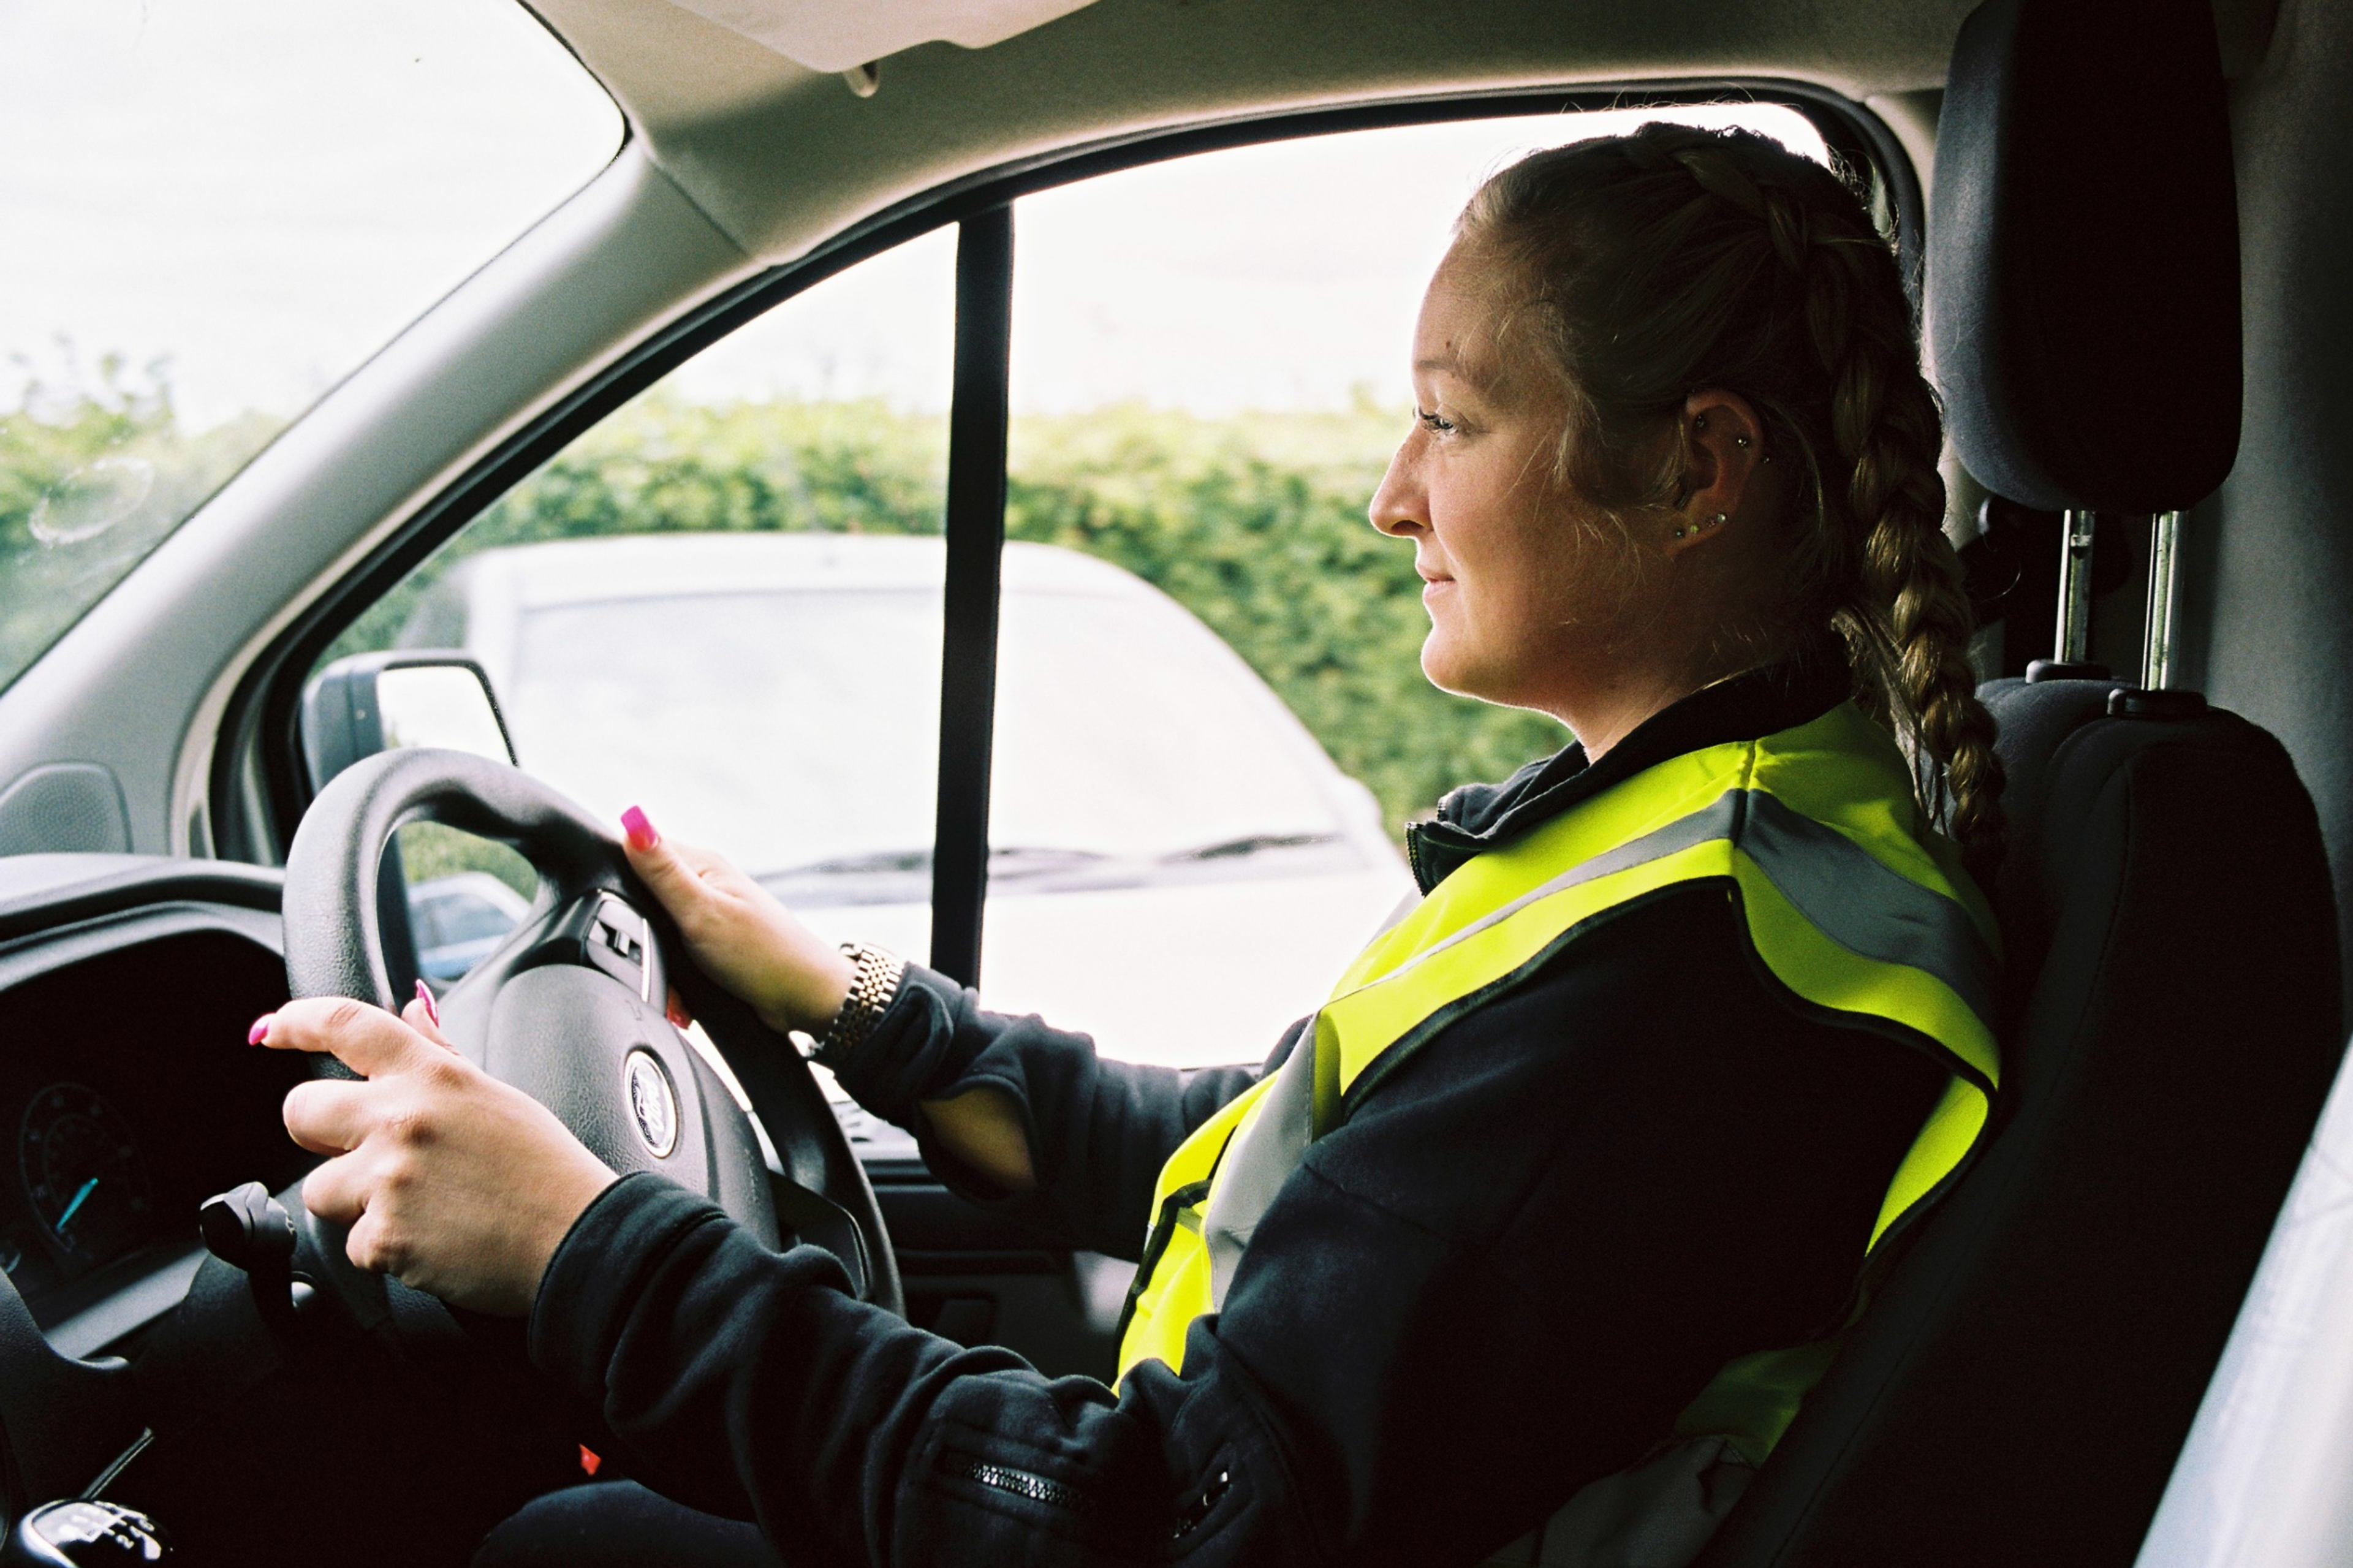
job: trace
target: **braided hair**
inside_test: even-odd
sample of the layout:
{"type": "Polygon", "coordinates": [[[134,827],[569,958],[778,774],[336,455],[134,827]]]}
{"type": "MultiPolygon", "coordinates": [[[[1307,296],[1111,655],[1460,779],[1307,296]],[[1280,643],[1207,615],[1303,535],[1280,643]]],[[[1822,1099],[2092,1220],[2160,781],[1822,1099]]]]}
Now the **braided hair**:
{"type": "Polygon", "coordinates": [[[1940,408],[1920,369],[1917,333],[1891,247],[1840,176],[1756,133],[1651,123],[1632,133],[1532,153],[1486,180],[1459,220],[1458,243],[1478,253],[1506,298],[1497,318],[1501,334],[1531,333],[1566,397],[1559,477],[1609,514],[1662,503],[1676,496],[1690,454],[1681,413],[1691,393],[1714,388],[1746,397],[1764,425],[1763,453],[1786,464],[1785,592],[1761,597],[1789,618],[1770,630],[1784,637],[1828,626],[1843,637],[1856,675],[1858,702],[1894,731],[1915,763],[1924,809],[1951,833],[1974,875],[1986,880],[2000,858],[2002,773],[1967,650],[1974,622],[1955,552],[1944,531],[1940,408]]]}

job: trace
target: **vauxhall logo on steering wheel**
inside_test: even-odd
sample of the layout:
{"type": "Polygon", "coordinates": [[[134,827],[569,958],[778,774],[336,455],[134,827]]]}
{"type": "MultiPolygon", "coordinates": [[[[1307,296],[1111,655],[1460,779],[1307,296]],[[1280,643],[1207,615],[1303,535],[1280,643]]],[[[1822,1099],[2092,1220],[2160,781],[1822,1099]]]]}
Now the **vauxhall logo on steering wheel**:
{"type": "Polygon", "coordinates": [[[646,1146],[657,1158],[667,1157],[676,1145],[680,1121],[675,1093],[664,1067],[650,1051],[641,1047],[631,1050],[624,1062],[624,1083],[635,1127],[646,1146]]]}

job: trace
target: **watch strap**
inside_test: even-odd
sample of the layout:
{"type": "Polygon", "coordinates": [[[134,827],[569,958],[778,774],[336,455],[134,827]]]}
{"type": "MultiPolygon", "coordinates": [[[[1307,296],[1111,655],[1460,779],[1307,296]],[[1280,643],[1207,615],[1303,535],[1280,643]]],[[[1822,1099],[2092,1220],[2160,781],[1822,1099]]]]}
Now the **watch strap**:
{"type": "Polygon", "coordinates": [[[904,976],[904,962],[882,948],[860,942],[845,942],[840,950],[854,962],[852,983],[841,1006],[817,1040],[811,1058],[824,1064],[840,1059],[862,1042],[896,997],[904,976]]]}

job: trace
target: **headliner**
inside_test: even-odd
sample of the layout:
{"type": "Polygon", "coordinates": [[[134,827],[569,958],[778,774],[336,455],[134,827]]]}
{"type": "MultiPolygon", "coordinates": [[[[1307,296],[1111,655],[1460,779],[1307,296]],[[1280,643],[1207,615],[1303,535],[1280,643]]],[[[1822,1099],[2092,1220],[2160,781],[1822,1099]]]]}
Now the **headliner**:
{"type": "MultiPolygon", "coordinates": [[[[814,69],[669,0],[535,0],[538,13],[611,91],[650,155],[749,257],[785,261],[859,221],[932,187],[1070,147],[1202,122],[1432,95],[1694,79],[1781,79],[1827,88],[1876,109],[1903,140],[1926,180],[1936,97],[1956,32],[1973,0],[1765,0],[1695,9],[1645,0],[1483,0],[1444,6],[1427,0],[1098,0],[983,49],[923,42],[881,60],[879,89],[861,97],[837,71],[814,69]]],[[[883,8],[906,37],[947,13],[1050,14],[1070,0],[902,0],[883,8]]],[[[2276,0],[2217,0],[2227,69],[2259,57],[2276,0]]],[[[791,0],[691,0],[704,12],[781,16],[807,9],[791,0]]]]}

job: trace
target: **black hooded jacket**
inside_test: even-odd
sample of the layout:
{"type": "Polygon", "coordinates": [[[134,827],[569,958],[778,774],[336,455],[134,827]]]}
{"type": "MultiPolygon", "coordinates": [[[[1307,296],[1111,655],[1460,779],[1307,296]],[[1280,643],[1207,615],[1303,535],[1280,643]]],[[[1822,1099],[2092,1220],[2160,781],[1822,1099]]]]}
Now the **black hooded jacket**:
{"type": "MultiPolygon", "coordinates": [[[[652,1175],[625,1177],[586,1211],[548,1267],[529,1328],[533,1361],[605,1424],[602,1438],[648,1484],[697,1508],[756,1521],[787,1563],[1472,1563],[1537,1524],[1587,1482],[1638,1462],[1729,1359],[1818,1338],[1843,1313],[1883,1190],[1945,1082],[1934,1058],[1808,1008],[1756,961],[1729,883],[1683,885],[1583,935],[1532,978],[1447,1026],[1313,1147],[1261,1223],[1218,1315],[1193,1325],[1181,1377],[1145,1361],[1114,1391],[1090,1378],[1047,1379],[1006,1351],[962,1348],[849,1298],[839,1266],[816,1247],[767,1251],[705,1201],[652,1175]]],[[[1088,1038],[978,1009],[972,992],[913,965],[899,995],[839,1076],[865,1107],[916,1133],[935,1172],[968,1196],[1008,1205],[1079,1247],[1136,1258],[1159,1166],[1189,1131],[1269,1068],[1180,1071],[1102,1060],[1088,1038]],[[932,1142],[916,1106],[983,1083],[1010,1094],[1027,1122],[1039,1187],[1019,1200],[986,1193],[932,1142]]],[[[1850,696],[1844,665],[1820,651],[1709,689],[1659,714],[1591,764],[1576,744],[1498,785],[1455,790],[1410,838],[1422,886],[1602,789],[1672,755],[1796,726],[1850,696]]]]}

